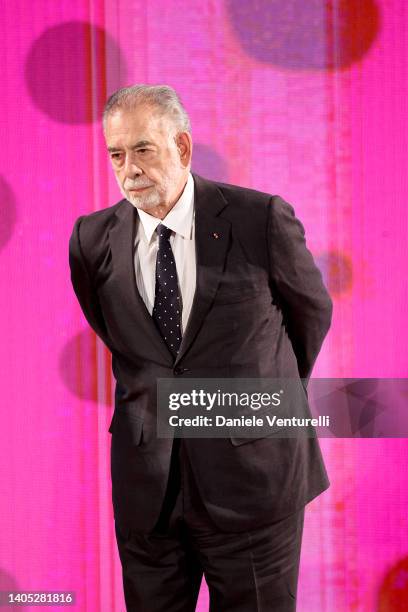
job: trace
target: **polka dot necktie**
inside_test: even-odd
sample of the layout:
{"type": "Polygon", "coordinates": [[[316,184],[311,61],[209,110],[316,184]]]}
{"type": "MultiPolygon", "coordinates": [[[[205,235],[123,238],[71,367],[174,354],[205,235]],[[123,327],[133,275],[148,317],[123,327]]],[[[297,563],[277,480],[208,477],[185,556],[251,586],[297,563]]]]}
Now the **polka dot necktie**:
{"type": "Polygon", "coordinates": [[[169,240],[172,230],[159,223],[157,230],[159,243],[156,262],[155,295],[155,301],[152,316],[161,334],[173,356],[176,357],[180,347],[182,335],[181,330],[181,315],[182,309],[181,296],[178,285],[176,266],[172,249],[169,240]]]}

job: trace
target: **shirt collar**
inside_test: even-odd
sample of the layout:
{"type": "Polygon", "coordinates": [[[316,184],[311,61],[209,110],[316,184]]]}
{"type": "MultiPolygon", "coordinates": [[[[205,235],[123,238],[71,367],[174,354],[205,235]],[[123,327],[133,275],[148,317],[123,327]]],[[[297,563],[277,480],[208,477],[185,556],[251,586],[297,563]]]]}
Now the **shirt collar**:
{"type": "Polygon", "coordinates": [[[160,223],[186,239],[192,239],[192,226],[194,207],[194,181],[191,173],[189,173],[185,187],[179,199],[162,221],[140,209],[137,209],[141,223],[143,227],[147,242],[150,242],[153,235],[157,227],[160,223]]]}

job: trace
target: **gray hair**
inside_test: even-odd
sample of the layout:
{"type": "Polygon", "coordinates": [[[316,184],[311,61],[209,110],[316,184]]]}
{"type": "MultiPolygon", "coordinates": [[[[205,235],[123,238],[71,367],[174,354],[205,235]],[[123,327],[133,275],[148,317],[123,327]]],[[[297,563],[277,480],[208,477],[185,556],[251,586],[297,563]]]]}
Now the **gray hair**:
{"type": "Polygon", "coordinates": [[[119,89],[110,96],[105,105],[102,118],[104,130],[105,129],[107,118],[119,110],[123,109],[130,110],[134,110],[137,105],[146,105],[154,107],[172,120],[178,132],[187,132],[191,133],[191,127],[189,117],[177,93],[172,87],[165,85],[150,85],[140,84],[119,89]]]}

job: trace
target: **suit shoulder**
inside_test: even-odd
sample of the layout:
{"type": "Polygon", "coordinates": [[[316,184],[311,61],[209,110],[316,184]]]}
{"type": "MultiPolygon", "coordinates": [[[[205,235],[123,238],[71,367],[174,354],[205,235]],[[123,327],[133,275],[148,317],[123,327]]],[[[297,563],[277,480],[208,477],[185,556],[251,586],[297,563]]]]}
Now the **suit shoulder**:
{"type": "Polygon", "coordinates": [[[104,209],[80,216],[75,221],[69,242],[69,250],[72,258],[80,252],[91,267],[103,257],[108,248],[109,243],[108,238],[110,228],[114,226],[117,211],[123,206],[126,206],[126,200],[122,200],[117,203],[104,209]]]}
{"type": "Polygon", "coordinates": [[[252,215],[264,217],[264,215],[268,216],[271,209],[274,210],[272,214],[277,215],[287,211],[294,212],[293,208],[282,196],[240,186],[224,183],[217,182],[215,184],[228,202],[232,204],[235,209],[240,212],[248,212],[252,215]]]}
{"type": "Polygon", "coordinates": [[[242,206],[249,205],[252,207],[258,203],[264,205],[268,203],[273,196],[269,193],[264,192],[250,188],[226,183],[217,182],[216,184],[218,188],[223,194],[228,201],[236,203],[242,206]]]}
{"type": "Polygon", "coordinates": [[[82,226],[89,226],[89,227],[108,224],[114,217],[116,213],[125,202],[125,200],[121,200],[115,204],[100,210],[95,211],[81,216],[77,219],[81,219],[82,226]]]}
{"type": "Polygon", "coordinates": [[[229,209],[229,214],[239,220],[246,218],[249,224],[259,228],[259,224],[262,227],[269,222],[270,215],[279,217],[288,213],[294,213],[292,206],[280,195],[268,193],[253,189],[225,183],[216,183],[217,187],[221,192],[226,201],[230,204],[229,209]]]}
{"type": "Polygon", "coordinates": [[[103,209],[79,216],[75,221],[74,225],[73,234],[80,231],[81,241],[85,243],[94,242],[110,228],[114,222],[116,213],[121,207],[125,205],[126,200],[121,200],[113,205],[103,209]]]}
{"type": "Polygon", "coordinates": [[[265,216],[268,220],[271,214],[272,218],[285,219],[295,216],[295,209],[288,201],[278,194],[273,194],[260,191],[253,189],[222,183],[217,183],[218,188],[221,190],[225,198],[234,205],[239,212],[249,212],[260,220],[264,220],[265,216]]]}

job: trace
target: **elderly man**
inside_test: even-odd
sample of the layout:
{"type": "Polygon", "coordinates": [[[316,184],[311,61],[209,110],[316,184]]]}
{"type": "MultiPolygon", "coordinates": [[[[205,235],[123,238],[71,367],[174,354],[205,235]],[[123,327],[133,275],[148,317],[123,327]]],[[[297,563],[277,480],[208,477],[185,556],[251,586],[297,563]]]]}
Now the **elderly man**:
{"type": "Polygon", "coordinates": [[[289,378],[307,381],[331,322],[332,303],[305,242],[303,226],[283,199],[250,189],[209,181],[191,172],[192,142],[189,118],[175,91],[167,86],[138,85],[121,89],[108,98],[103,117],[104,133],[113,170],[124,199],[109,208],[78,218],[70,240],[71,280],[86,319],[112,353],[112,367],[116,380],[115,409],[112,421],[111,472],[116,536],[123,572],[123,583],[127,609],[137,612],[185,612],[194,610],[203,573],[209,586],[211,612],[295,611],[299,561],[305,505],[330,486],[316,437],[282,438],[265,434],[256,438],[182,439],[157,435],[157,378],[289,378]]]}

